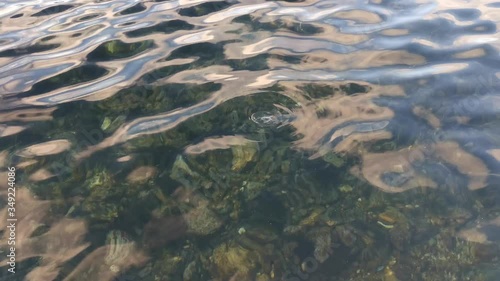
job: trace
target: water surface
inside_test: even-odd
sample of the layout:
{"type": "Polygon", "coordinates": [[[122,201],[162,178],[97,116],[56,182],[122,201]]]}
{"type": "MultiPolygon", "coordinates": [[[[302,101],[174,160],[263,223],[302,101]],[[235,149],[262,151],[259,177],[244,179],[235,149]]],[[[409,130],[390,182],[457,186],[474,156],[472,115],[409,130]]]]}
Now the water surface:
{"type": "Polygon", "coordinates": [[[498,274],[500,211],[500,58],[500,1],[408,1],[213,1],[195,0],[161,1],[116,0],[8,1],[0,3],[0,175],[2,218],[2,280],[182,280],[186,281],[269,280],[486,280],[496,281],[498,274]],[[7,252],[8,167],[16,167],[16,274],[8,273],[7,252]]]}

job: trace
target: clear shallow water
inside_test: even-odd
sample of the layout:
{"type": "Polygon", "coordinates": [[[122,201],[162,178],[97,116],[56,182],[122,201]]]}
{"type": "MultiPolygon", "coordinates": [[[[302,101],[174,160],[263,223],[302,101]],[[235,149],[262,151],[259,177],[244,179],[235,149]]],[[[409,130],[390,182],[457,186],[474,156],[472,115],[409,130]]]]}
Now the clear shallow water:
{"type": "MultiPolygon", "coordinates": [[[[8,208],[7,167],[16,167],[16,275],[6,273],[7,244],[2,241],[2,280],[440,280],[496,280],[498,264],[500,148],[499,112],[500,108],[499,26],[500,2],[488,1],[216,1],[5,1],[0,6],[0,154],[2,205],[8,208]],[[276,126],[261,126],[250,119],[263,113],[279,116],[276,126]]],[[[1,219],[2,229],[6,229],[7,219],[1,219]]]]}

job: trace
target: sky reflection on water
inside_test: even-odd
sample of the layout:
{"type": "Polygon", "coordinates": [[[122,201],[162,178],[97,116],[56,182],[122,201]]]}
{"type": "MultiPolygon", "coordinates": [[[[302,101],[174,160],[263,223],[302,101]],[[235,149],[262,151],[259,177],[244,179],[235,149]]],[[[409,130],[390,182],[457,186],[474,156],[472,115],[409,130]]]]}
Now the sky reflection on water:
{"type": "MultiPolygon", "coordinates": [[[[499,223],[500,143],[500,75],[499,42],[500,4],[492,1],[340,1],[190,1],[102,1],[80,0],[52,1],[7,1],[0,3],[0,207],[7,209],[7,167],[17,167],[17,260],[19,271],[12,280],[194,280],[463,280],[493,280],[500,255],[499,223]],[[278,121],[261,127],[250,119],[255,113],[278,121]],[[426,251],[437,258],[422,257],[426,251]]],[[[6,216],[0,223],[5,230],[6,216]]]]}

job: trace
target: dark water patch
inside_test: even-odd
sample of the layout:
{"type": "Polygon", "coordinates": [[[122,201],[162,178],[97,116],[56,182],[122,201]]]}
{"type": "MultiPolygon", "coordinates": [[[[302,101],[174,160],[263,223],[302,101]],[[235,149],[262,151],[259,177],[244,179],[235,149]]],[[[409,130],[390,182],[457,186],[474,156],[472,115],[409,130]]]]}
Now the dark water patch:
{"type": "Polygon", "coordinates": [[[326,85],[322,85],[308,84],[306,85],[300,86],[300,90],[304,91],[311,99],[315,99],[326,98],[335,95],[335,90],[339,91],[332,86],[326,85]]]}
{"type": "Polygon", "coordinates": [[[187,8],[181,8],[179,11],[179,15],[183,16],[194,17],[199,17],[207,15],[214,12],[220,11],[226,9],[231,6],[231,4],[225,1],[221,1],[217,2],[214,2],[204,3],[194,6],[187,8]]]}
{"type": "Polygon", "coordinates": [[[243,23],[249,28],[251,32],[264,31],[278,31],[282,30],[301,35],[311,35],[318,34],[323,32],[323,28],[311,24],[303,23],[286,21],[282,20],[278,20],[270,22],[264,22],[252,17],[248,15],[244,15],[234,19],[233,21],[239,23],[243,23]]]}
{"type": "Polygon", "coordinates": [[[339,86],[341,87],[339,88],[344,91],[347,95],[351,95],[360,94],[366,93],[370,91],[370,87],[368,86],[355,83],[347,83],[349,84],[339,86]]]}
{"type": "Polygon", "coordinates": [[[172,33],[179,30],[190,30],[194,28],[194,25],[188,23],[182,20],[169,20],[164,22],[163,22],[154,26],[139,29],[132,31],[126,32],[126,36],[131,38],[144,36],[155,33],[163,33],[167,34],[172,33]]]}
{"type": "Polygon", "coordinates": [[[442,11],[445,12],[449,13],[453,15],[458,19],[462,21],[468,21],[476,19],[479,17],[480,17],[481,13],[479,10],[475,9],[451,9],[450,10],[446,10],[442,11]]]}
{"type": "Polygon", "coordinates": [[[119,15],[127,15],[141,12],[146,10],[146,8],[143,3],[139,3],[135,5],[120,12],[119,15]]]}
{"type": "Polygon", "coordinates": [[[492,2],[494,3],[489,3],[485,5],[488,7],[500,8],[500,2],[492,2]]]}
{"type": "Polygon", "coordinates": [[[85,65],[70,70],[55,76],[42,81],[35,84],[31,90],[28,91],[23,95],[28,96],[32,96],[37,95],[41,93],[46,93],[60,88],[78,84],[88,81],[91,81],[99,78],[105,75],[109,71],[100,67],[95,66],[91,65],[85,65]]]}
{"type": "Polygon", "coordinates": [[[43,38],[40,39],[40,42],[46,42],[54,39],[58,37],[54,35],[50,35],[48,36],[47,36],[43,38]]]}
{"type": "Polygon", "coordinates": [[[279,231],[282,230],[287,220],[285,207],[284,207],[280,197],[269,192],[262,192],[257,198],[252,201],[247,203],[247,207],[249,211],[245,216],[248,220],[252,220],[258,223],[262,223],[275,228],[279,231]]]}
{"type": "Polygon", "coordinates": [[[396,150],[397,146],[398,148],[398,144],[396,141],[392,140],[382,140],[373,143],[369,146],[369,150],[372,152],[377,153],[382,153],[391,151],[396,150]]]}
{"type": "Polygon", "coordinates": [[[223,44],[202,43],[198,43],[180,47],[173,51],[169,57],[169,59],[188,58],[195,58],[196,60],[195,64],[199,67],[208,66],[214,65],[214,63],[224,57],[223,44]]]}
{"type": "Polygon", "coordinates": [[[483,20],[484,21],[478,21],[477,20],[475,24],[469,26],[462,31],[463,34],[493,34],[497,31],[497,27],[495,23],[496,22],[483,20]]]}
{"type": "Polygon", "coordinates": [[[101,45],[88,55],[88,60],[92,62],[97,61],[108,61],[116,59],[120,59],[135,56],[149,49],[154,47],[153,40],[149,40],[138,42],[130,43],[126,43],[122,41],[118,40],[107,42],[101,45]]]}
{"type": "MultiPolygon", "coordinates": [[[[158,60],[158,63],[185,58],[195,60],[190,64],[185,64],[162,67],[147,73],[141,77],[141,82],[149,84],[165,78],[176,73],[196,67],[201,67],[212,66],[216,58],[222,56],[222,52],[221,45],[215,45],[208,43],[202,43],[197,45],[181,47],[174,50],[168,57],[158,60]]],[[[245,67],[246,66],[254,66],[256,70],[264,68],[265,56],[259,56],[259,57],[246,60],[227,60],[223,62],[220,62],[220,65],[228,64],[236,69],[245,67]]]]}
{"type": "MultiPolygon", "coordinates": [[[[0,57],[13,57],[36,53],[44,52],[56,49],[62,45],[58,44],[36,44],[31,46],[24,48],[13,49],[0,52],[0,57]]],[[[49,39],[44,38],[44,39],[49,40],[49,39]]]]}
{"type": "Polygon", "coordinates": [[[265,54],[263,54],[250,58],[246,59],[242,59],[226,60],[226,62],[225,63],[229,65],[232,69],[236,71],[239,70],[245,70],[256,71],[260,70],[269,69],[268,64],[269,55],[265,54]]]}
{"type": "Polygon", "coordinates": [[[133,21],[129,22],[125,22],[125,23],[119,25],[118,27],[124,27],[134,25],[137,23],[133,21]]]}
{"type": "Polygon", "coordinates": [[[335,85],[331,85],[311,84],[313,83],[300,86],[299,85],[299,89],[305,93],[307,97],[313,100],[318,99],[326,99],[330,97],[344,95],[353,95],[366,93],[370,91],[370,87],[363,85],[355,83],[340,83],[335,85]]]}
{"type": "Polygon", "coordinates": [[[37,17],[51,15],[61,13],[74,7],[76,7],[72,5],[56,5],[58,6],[54,6],[44,9],[41,11],[32,15],[32,17],[37,17]]]}
{"type": "Polygon", "coordinates": [[[295,64],[300,64],[306,57],[307,56],[299,55],[288,55],[284,56],[278,55],[273,55],[270,57],[274,58],[275,57],[287,63],[292,65],[295,64]]]}
{"type": "Polygon", "coordinates": [[[183,65],[179,66],[169,66],[161,68],[159,68],[153,71],[144,74],[139,80],[139,84],[151,84],[156,82],[161,79],[169,76],[178,72],[179,71],[185,70],[189,68],[189,66],[183,65]]]}
{"type": "Polygon", "coordinates": [[[93,13],[95,14],[90,14],[77,18],[76,21],[81,22],[89,21],[89,20],[101,17],[102,16],[104,15],[101,13],[93,13]]]}

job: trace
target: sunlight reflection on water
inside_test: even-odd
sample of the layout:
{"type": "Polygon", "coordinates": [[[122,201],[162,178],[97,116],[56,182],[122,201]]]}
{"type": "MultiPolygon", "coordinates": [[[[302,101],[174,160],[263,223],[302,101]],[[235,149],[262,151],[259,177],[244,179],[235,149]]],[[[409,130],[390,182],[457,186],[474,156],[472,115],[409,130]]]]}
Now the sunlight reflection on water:
{"type": "MultiPolygon", "coordinates": [[[[347,158],[350,174],[384,193],[399,194],[425,187],[432,190],[449,189],[452,199],[463,193],[498,187],[500,180],[500,115],[499,4],[492,1],[380,1],[376,0],[338,1],[315,0],[297,1],[123,1],[68,0],[64,1],[9,1],[0,2],[0,170],[16,165],[23,173],[19,185],[30,187],[33,195],[26,188],[17,198],[38,207],[37,211],[21,206],[18,239],[22,253],[17,262],[36,267],[23,273],[27,280],[113,280],[129,268],[146,265],[148,249],[135,250],[116,262],[121,271],[110,271],[110,265],[101,262],[110,250],[123,251],[121,244],[90,247],[83,239],[87,232],[116,226],[123,217],[135,217],[124,207],[92,205],[88,198],[97,202],[110,198],[129,198],[135,196],[164,205],[178,204],[174,212],[166,207],[161,211],[177,213],[158,219],[151,218],[146,233],[130,228],[136,237],[158,239],[161,246],[191,232],[192,214],[211,213],[204,208],[219,206],[201,199],[187,212],[189,202],[179,202],[162,193],[173,191],[167,171],[177,169],[192,179],[170,177],[185,186],[199,180],[204,193],[227,180],[214,168],[208,170],[209,180],[183,160],[177,154],[210,156],[213,151],[233,154],[232,172],[244,171],[264,155],[273,142],[279,142],[314,163],[315,159],[327,159],[332,153],[347,158]],[[143,167],[153,167],[156,172],[139,184],[148,185],[150,191],[104,194],[91,193],[105,186],[130,185],[118,179],[128,172],[143,167]],[[62,196],[57,210],[79,215],[62,215],[58,222],[51,218],[46,205],[55,200],[52,196],[62,196]],[[80,218],[99,210],[116,219],[103,223],[107,217],[92,217],[92,224],[80,218]],[[150,226],[157,220],[179,230],[171,234],[166,228],[150,226]],[[90,251],[78,266],[70,264],[82,251],[90,251]],[[31,237],[39,227],[28,226],[28,219],[44,226],[36,238],[31,237]],[[56,240],[63,243],[65,255],[50,247],[56,240]],[[276,111],[274,104],[284,104],[285,112],[276,111]],[[101,175],[98,170],[109,166],[109,174],[101,175]],[[255,128],[249,119],[267,126],[255,128]],[[31,257],[44,257],[42,262],[32,262],[31,257]]],[[[475,233],[481,229],[498,226],[498,219],[492,218],[485,225],[468,226],[458,236],[466,240],[483,243],[493,238],[475,233]]],[[[296,166],[278,151],[268,171],[256,169],[270,177],[278,168],[286,174],[296,166]]],[[[215,270],[218,280],[243,277],[243,272],[215,270]]],[[[286,270],[268,262],[266,255],[264,270],[269,274],[286,270]]],[[[227,247],[234,255],[251,259],[244,250],[235,245],[227,247]]],[[[308,182],[301,173],[293,171],[293,180],[308,182]]],[[[190,257],[171,257],[171,263],[182,263],[190,257]]],[[[302,227],[315,225],[304,218],[302,227]]],[[[245,181],[244,189],[258,188],[245,181]]]]}

